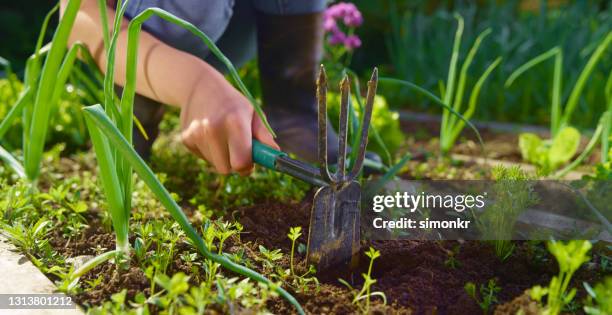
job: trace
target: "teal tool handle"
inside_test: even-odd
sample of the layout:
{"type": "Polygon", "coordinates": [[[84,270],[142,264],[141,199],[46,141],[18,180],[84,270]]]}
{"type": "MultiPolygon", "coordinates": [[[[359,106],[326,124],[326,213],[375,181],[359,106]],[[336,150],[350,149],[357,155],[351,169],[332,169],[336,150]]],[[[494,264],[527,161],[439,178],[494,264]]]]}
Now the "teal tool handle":
{"type": "Polygon", "coordinates": [[[321,179],[319,169],[301,161],[292,159],[285,153],[270,147],[262,143],[257,140],[253,139],[252,144],[252,156],[253,162],[272,170],[287,174],[301,180],[316,186],[324,186],[327,184],[321,179]]]}
{"type": "Polygon", "coordinates": [[[260,165],[273,170],[278,170],[276,164],[277,158],[282,156],[286,156],[287,154],[281,151],[275,149],[264,144],[257,140],[253,139],[252,144],[252,156],[253,162],[260,165]]]}

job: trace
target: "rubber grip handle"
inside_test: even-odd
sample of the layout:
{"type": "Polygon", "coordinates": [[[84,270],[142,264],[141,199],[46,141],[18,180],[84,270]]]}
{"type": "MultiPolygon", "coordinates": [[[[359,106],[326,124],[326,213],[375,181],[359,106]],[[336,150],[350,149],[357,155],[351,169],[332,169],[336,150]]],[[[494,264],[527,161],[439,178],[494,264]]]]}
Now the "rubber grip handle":
{"type": "Polygon", "coordinates": [[[265,167],[269,169],[276,170],[276,161],[278,157],[287,155],[283,152],[266,145],[255,139],[252,139],[252,158],[253,162],[257,164],[265,167]]]}

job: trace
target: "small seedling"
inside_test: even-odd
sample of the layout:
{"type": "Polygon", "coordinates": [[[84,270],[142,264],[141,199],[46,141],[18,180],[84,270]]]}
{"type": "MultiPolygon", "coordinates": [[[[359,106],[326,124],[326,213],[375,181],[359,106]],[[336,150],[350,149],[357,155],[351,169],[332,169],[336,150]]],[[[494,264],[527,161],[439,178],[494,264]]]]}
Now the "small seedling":
{"type": "Polygon", "coordinates": [[[364,282],[361,290],[357,291],[352,287],[349,283],[342,279],[338,279],[341,283],[348,287],[351,292],[352,292],[354,297],[352,302],[359,307],[363,314],[369,314],[370,304],[370,299],[374,296],[378,296],[382,298],[383,304],[387,303],[386,297],[384,293],[379,291],[371,292],[371,286],[376,283],[376,280],[371,277],[373,264],[376,258],[380,257],[380,252],[372,247],[370,247],[365,253],[366,256],[370,258],[370,260],[367,273],[363,273],[362,276],[364,278],[364,282]],[[362,300],[365,300],[365,306],[362,301],[362,300]]]}
{"type": "Polygon", "coordinates": [[[536,286],[530,289],[530,295],[533,300],[542,303],[542,298],[547,295],[546,305],[544,309],[545,314],[550,315],[559,315],[563,308],[571,302],[576,294],[575,287],[568,291],[568,286],[573,275],[582,264],[590,260],[588,253],[592,246],[589,241],[584,241],[572,240],[567,243],[552,241],[547,244],[548,249],[558,262],[559,268],[559,274],[552,278],[548,287],[536,286]]]}
{"type": "Polygon", "coordinates": [[[289,238],[292,242],[290,258],[290,265],[291,275],[295,276],[294,267],[294,260],[295,244],[298,238],[302,235],[301,230],[302,229],[299,225],[298,227],[294,227],[290,228],[288,235],[289,238]]]}
{"type": "Polygon", "coordinates": [[[493,305],[498,303],[498,299],[497,296],[502,289],[497,285],[497,281],[494,279],[490,279],[486,286],[481,284],[478,291],[476,286],[473,282],[469,282],[465,284],[464,288],[466,292],[471,298],[475,300],[483,311],[485,315],[489,313],[489,311],[493,305]]]}
{"type": "Polygon", "coordinates": [[[283,255],[282,254],[280,249],[273,250],[269,250],[264,247],[265,246],[260,245],[259,248],[260,253],[263,255],[264,259],[260,260],[264,263],[264,268],[269,270],[273,269],[275,261],[277,261],[281,259],[283,255]]]}
{"type": "Polygon", "coordinates": [[[533,185],[529,180],[527,174],[518,167],[507,168],[502,166],[498,166],[493,169],[493,176],[496,180],[492,190],[493,194],[494,204],[481,213],[472,212],[479,230],[482,234],[483,239],[492,240],[496,254],[502,261],[508,258],[512,254],[514,247],[512,240],[515,224],[520,214],[524,212],[527,208],[537,202],[537,198],[533,190],[533,185]]]}
{"type": "Polygon", "coordinates": [[[445,265],[446,266],[450,268],[455,269],[460,268],[461,264],[457,258],[457,256],[459,253],[460,249],[460,245],[455,245],[452,250],[447,250],[447,258],[444,263],[445,265]]]}

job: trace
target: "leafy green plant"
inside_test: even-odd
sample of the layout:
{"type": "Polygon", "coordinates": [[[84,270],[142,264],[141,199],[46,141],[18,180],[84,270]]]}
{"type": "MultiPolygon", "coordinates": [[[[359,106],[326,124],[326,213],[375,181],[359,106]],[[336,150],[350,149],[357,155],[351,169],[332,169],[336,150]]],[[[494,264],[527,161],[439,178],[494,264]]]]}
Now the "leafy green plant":
{"type": "Polygon", "coordinates": [[[50,227],[51,221],[41,217],[39,220],[30,226],[26,226],[21,222],[17,222],[13,225],[9,225],[5,223],[0,222],[0,232],[24,253],[30,257],[34,257],[35,253],[39,252],[42,247],[48,245],[48,241],[46,239],[47,234],[50,232],[50,227]]]}
{"type": "MultiPolygon", "coordinates": [[[[587,85],[587,81],[612,41],[612,32],[609,32],[597,47],[587,62],[574,85],[564,106],[562,106],[563,51],[558,46],[532,59],[514,71],[507,79],[505,86],[509,87],[525,72],[546,60],[554,57],[553,81],[551,95],[551,111],[550,126],[551,140],[542,140],[538,135],[531,133],[524,133],[519,136],[519,146],[524,159],[538,166],[544,174],[548,174],[569,161],[576,153],[580,140],[580,134],[577,129],[570,127],[570,121],[578,105],[583,91],[587,85]]],[[[598,126],[598,130],[595,134],[592,141],[594,145],[605,129],[609,135],[610,121],[605,112],[598,126]]],[[[609,85],[609,81],[606,85],[606,99],[609,104],[609,85]]]]}
{"type": "Polygon", "coordinates": [[[548,249],[556,259],[559,266],[559,274],[551,279],[548,287],[535,286],[529,290],[530,295],[532,299],[541,303],[544,296],[547,297],[544,309],[543,314],[548,315],[556,315],[560,313],[564,306],[571,302],[576,294],[575,287],[568,291],[570,281],[573,275],[581,265],[590,260],[588,253],[592,246],[589,241],[583,241],[573,240],[566,243],[553,241],[547,243],[548,249]]]}
{"type": "Polygon", "coordinates": [[[520,214],[524,212],[528,207],[536,203],[537,197],[533,190],[533,183],[530,182],[526,173],[517,166],[508,168],[501,166],[497,166],[492,171],[495,182],[492,188],[492,194],[490,197],[494,200],[493,204],[481,213],[472,212],[478,228],[482,234],[483,239],[492,240],[494,247],[495,253],[502,261],[508,258],[512,254],[514,247],[512,240],[515,224],[520,214]]]}
{"type": "Polygon", "coordinates": [[[384,293],[379,291],[371,292],[371,286],[376,283],[376,280],[371,277],[373,264],[376,258],[380,257],[380,251],[379,251],[371,247],[364,254],[371,259],[370,260],[367,273],[363,273],[362,276],[364,278],[364,282],[362,288],[358,291],[354,289],[349,283],[342,279],[338,279],[341,283],[348,287],[353,293],[353,304],[357,305],[363,314],[369,314],[370,308],[370,301],[371,297],[378,296],[382,299],[384,304],[388,303],[387,302],[384,293]]]}
{"type": "Polygon", "coordinates": [[[584,286],[589,295],[586,304],[587,304],[584,308],[585,313],[589,315],[599,315],[612,314],[612,277],[606,277],[601,283],[596,284],[594,288],[585,282],[584,286]]]}
{"type": "Polygon", "coordinates": [[[464,287],[464,289],[469,296],[474,300],[475,300],[482,310],[484,314],[488,314],[492,306],[498,303],[498,299],[497,296],[502,289],[497,285],[497,281],[494,279],[490,279],[485,286],[482,283],[477,291],[477,285],[472,282],[467,282],[464,287]]]}
{"type": "Polygon", "coordinates": [[[272,270],[276,261],[280,260],[283,256],[280,249],[273,250],[269,250],[263,246],[259,244],[259,250],[263,257],[264,258],[260,260],[263,262],[264,268],[268,270],[272,270]]]}
{"type": "Polygon", "coordinates": [[[299,226],[295,227],[291,227],[289,232],[288,235],[289,238],[292,242],[290,258],[290,267],[291,275],[295,275],[294,268],[294,260],[295,244],[297,240],[302,234],[301,232],[302,228],[299,226]]]}

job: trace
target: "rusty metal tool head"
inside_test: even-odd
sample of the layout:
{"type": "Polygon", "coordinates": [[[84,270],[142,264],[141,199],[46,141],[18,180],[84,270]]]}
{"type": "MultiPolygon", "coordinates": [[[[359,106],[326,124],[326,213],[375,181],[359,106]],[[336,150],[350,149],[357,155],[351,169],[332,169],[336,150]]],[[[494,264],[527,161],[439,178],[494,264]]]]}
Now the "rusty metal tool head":
{"type": "Polygon", "coordinates": [[[375,68],[368,84],[366,100],[362,121],[359,147],[350,172],[346,170],[347,152],[348,114],[350,98],[350,80],[346,75],[340,84],[341,96],[339,127],[339,151],[335,173],[330,173],[327,151],[327,80],[324,68],[321,66],[317,84],[318,114],[318,149],[320,178],[326,184],[316,191],[313,203],[310,221],[307,258],[309,263],[315,264],[318,270],[325,270],[334,267],[356,267],[360,245],[360,208],[361,188],[359,182],[355,180],[361,171],[364,160],[374,99],[376,93],[378,74],[375,68]]]}

